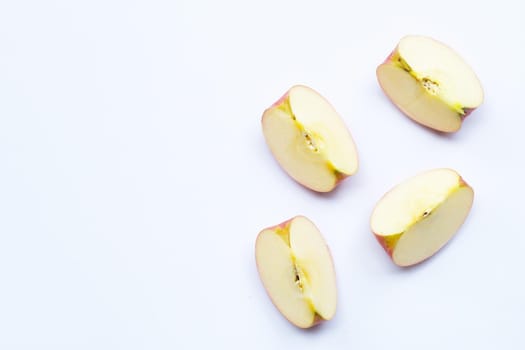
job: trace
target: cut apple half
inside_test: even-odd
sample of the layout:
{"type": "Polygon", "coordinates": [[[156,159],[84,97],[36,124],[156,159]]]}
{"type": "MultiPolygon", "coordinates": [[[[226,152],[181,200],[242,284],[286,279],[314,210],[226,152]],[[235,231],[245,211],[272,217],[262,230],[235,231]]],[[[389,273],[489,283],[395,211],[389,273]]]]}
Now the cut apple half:
{"type": "Polygon", "coordinates": [[[402,112],[415,121],[430,128],[443,132],[454,132],[460,129],[463,119],[483,103],[483,91],[477,76],[467,63],[452,49],[440,42],[425,36],[407,36],[402,38],[397,46],[387,59],[378,67],[376,72],[379,83],[385,93],[390,99],[402,112]]]}
{"type": "Polygon", "coordinates": [[[296,85],[286,92],[284,96],[264,112],[262,119],[262,127],[265,139],[273,155],[284,170],[294,179],[306,187],[319,192],[328,192],[334,189],[340,181],[356,172],[358,168],[358,160],[357,151],[351,135],[342,119],[328,101],[309,87],[296,85]]]}
{"type": "Polygon", "coordinates": [[[379,242],[392,259],[394,263],[400,266],[408,266],[416,264],[432,256],[450,240],[464,222],[472,206],[474,194],[473,190],[461,177],[456,171],[449,169],[434,169],[415,176],[401,183],[388,192],[377,204],[371,216],[371,229],[379,242]]]}
{"type": "Polygon", "coordinates": [[[323,321],[329,320],[335,315],[337,296],[335,272],[333,262],[328,248],[319,230],[310,220],[303,216],[297,216],[276,226],[265,229],[259,233],[256,242],[256,261],[259,274],[263,284],[270,298],[279,311],[293,324],[301,328],[309,328],[323,321]]]}

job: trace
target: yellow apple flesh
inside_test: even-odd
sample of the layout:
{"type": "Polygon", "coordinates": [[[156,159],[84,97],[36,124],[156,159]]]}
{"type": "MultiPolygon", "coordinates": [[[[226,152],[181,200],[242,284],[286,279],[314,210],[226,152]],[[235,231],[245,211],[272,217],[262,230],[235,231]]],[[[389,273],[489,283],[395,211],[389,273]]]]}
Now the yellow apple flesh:
{"type": "Polygon", "coordinates": [[[264,112],[262,119],[262,126],[265,139],[273,155],[284,170],[294,179],[306,187],[319,192],[328,192],[333,190],[340,181],[356,172],[358,167],[358,160],[357,151],[351,135],[343,121],[333,107],[320,95],[309,87],[297,85],[291,88],[282,98],[264,112]]]}
{"type": "Polygon", "coordinates": [[[456,171],[449,169],[435,169],[423,173],[404,181],[386,194],[377,204],[371,216],[371,229],[379,242],[392,259],[394,263],[400,266],[408,266],[416,264],[432,256],[450,240],[464,222],[471,208],[474,195],[472,188],[466,183],[456,171]]]}
{"type": "Polygon", "coordinates": [[[465,117],[480,105],[483,100],[483,92],[480,82],[471,68],[457,53],[447,46],[433,39],[422,36],[407,36],[402,38],[397,46],[387,59],[378,67],[376,72],[379,83],[385,93],[390,99],[402,112],[415,121],[430,128],[443,132],[454,132],[459,130],[465,117]]]}
{"type": "Polygon", "coordinates": [[[270,298],[279,311],[293,324],[301,328],[309,328],[321,322],[331,319],[335,315],[337,296],[335,273],[333,262],[328,248],[321,234],[317,228],[310,220],[303,216],[297,216],[278,225],[265,229],[259,233],[256,243],[256,263],[261,280],[270,298]]]}

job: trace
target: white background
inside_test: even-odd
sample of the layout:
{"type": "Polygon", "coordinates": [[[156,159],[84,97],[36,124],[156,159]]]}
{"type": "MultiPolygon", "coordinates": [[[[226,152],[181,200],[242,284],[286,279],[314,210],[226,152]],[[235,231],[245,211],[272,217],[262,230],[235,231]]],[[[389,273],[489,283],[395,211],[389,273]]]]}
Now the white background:
{"type": "Polygon", "coordinates": [[[285,349],[524,349],[525,303],[524,160],[525,6],[523,1],[327,1],[125,1],[1,1],[0,5],[0,349],[285,349]],[[376,81],[375,70],[405,34],[427,34],[454,47],[476,71],[485,89],[485,103],[467,119],[461,131],[451,136],[438,135],[405,118],[384,96],[376,81]],[[261,113],[293,84],[308,84],[327,98],[343,116],[357,143],[361,170],[329,195],[318,195],[293,182],[277,165],[264,142],[260,125],[261,113]],[[393,185],[421,171],[436,167],[455,167],[477,193],[472,212],[456,237],[438,255],[413,269],[395,268],[369,231],[369,216],[377,200],[393,185]],[[254,258],[254,241],[259,230],[301,213],[318,224],[333,253],[338,278],[339,302],[335,319],[307,332],[290,325],[272,305],[258,278],[254,258]]]}

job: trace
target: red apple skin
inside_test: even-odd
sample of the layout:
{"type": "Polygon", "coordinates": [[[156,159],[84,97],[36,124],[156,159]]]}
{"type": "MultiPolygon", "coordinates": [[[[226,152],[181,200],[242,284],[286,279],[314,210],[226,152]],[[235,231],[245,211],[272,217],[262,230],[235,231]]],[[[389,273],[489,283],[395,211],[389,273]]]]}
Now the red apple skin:
{"type": "Polygon", "coordinates": [[[392,258],[393,251],[396,245],[398,240],[402,234],[387,236],[377,235],[379,234],[374,233],[374,235],[376,239],[383,248],[390,258],[392,258]]]}
{"type": "MultiPolygon", "coordinates": [[[[270,109],[277,107],[285,103],[287,103],[287,100],[289,96],[289,90],[283,94],[279,99],[270,106],[267,110],[270,109]]],[[[261,120],[262,122],[262,117],[261,120]]]]}
{"type": "Polygon", "coordinates": [[[462,116],[462,118],[463,120],[471,114],[476,108],[465,108],[463,109],[464,113],[462,116]]]}
{"type": "Polygon", "coordinates": [[[390,246],[384,236],[381,236],[374,233],[374,236],[381,246],[389,256],[391,258],[392,258],[393,248],[393,246],[390,246]]]}
{"type": "MultiPolygon", "coordinates": [[[[395,47],[395,48],[387,57],[382,63],[381,65],[384,64],[397,64],[396,62],[396,58],[399,54],[398,53],[398,46],[395,47]]],[[[476,107],[474,108],[463,108],[463,114],[460,114],[462,121],[468,116],[475,110],[478,108],[476,107]]],[[[383,88],[380,83],[379,84],[382,90],[388,98],[388,96],[387,92],[383,88]]],[[[403,114],[407,114],[398,106],[394,103],[394,104],[403,114]]],[[[376,75],[377,77],[377,72],[376,75]]]]}
{"type": "Polygon", "coordinates": [[[326,322],[328,320],[323,319],[320,315],[316,313],[314,317],[314,320],[312,324],[309,328],[311,328],[317,326],[322,323],[326,322]]]}
{"type": "Polygon", "coordinates": [[[383,64],[390,63],[388,62],[393,61],[393,57],[397,54],[398,50],[398,46],[396,46],[396,47],[387,57],[382,63],[383,64]]]}
{"type": "Polygon", "coordinates": [[[289,234],[289,230],[291,222],[296,218],[300,216],[295,216],[279,224],[266,228],[261,231],[269,230],[274,231],[286,241],[288,246],[290,246],[289,234]]]}

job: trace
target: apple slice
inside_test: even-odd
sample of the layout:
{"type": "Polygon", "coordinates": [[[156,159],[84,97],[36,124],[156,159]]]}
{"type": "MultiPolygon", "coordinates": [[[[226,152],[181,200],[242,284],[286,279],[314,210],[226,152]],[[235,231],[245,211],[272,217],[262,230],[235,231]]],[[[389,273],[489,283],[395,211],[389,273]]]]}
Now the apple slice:
{"type": "Polygon", "coordinates": [[[460,129],[463,119],[483,102],[483,92],[480,82],[471,68],[449,47],[428,37],[420,36],[407,36],[402,38],[396,48],[385,61],[378,67],[376,72],[379,83],[385,93],[390,99],[402,112],[415,121],[430,128],[444,132],[454,132],[460,129]]]}
{"type": "Polygon", "coordinates": [[[321,96],[309,87],[297,85],[288,90],[274,105],[264,111],[262,119],[262,125],[264,136],[269,147],[274,156],[283,169],[294,179],[306,187],[319,192],[328,192],[334,189],[340,181],[356,172],[358,167],[358,158],[356,148],[352,137],[341,118],[332,106],[321,96]]]}
{"type": "Polygon", "coordinates": [[[272,301],[279,311],[293,324],[301,328],[309,328],[323,321],[331,319],[335,315],[337,297],[336,282],[333,262],[328,248],[321,234],[317,228],[310,220],[303,216],[297,216],[276,226],[265,229],[259,233],[256,243],[256,262],[260,277],[272,301]]]}
{"type": "Polygon", "coordinates": [[[432,256],[450,240],[465,220],[472,205],[474,194],[472,189],[460,176],[456,171],[449,169],[434,169],[415,176],[401,183],[386,194],[377,204],[371,216],[371,228],[377,239],[392,259],[394,263],[400,266],[408,266],[416,264],[432,256]]]}

